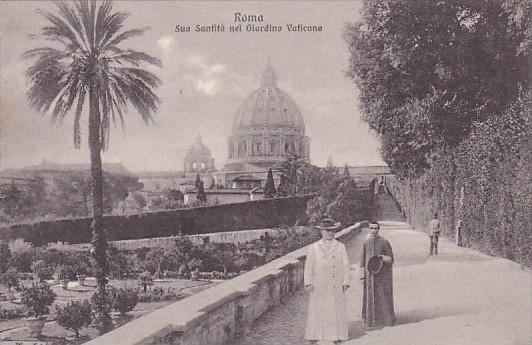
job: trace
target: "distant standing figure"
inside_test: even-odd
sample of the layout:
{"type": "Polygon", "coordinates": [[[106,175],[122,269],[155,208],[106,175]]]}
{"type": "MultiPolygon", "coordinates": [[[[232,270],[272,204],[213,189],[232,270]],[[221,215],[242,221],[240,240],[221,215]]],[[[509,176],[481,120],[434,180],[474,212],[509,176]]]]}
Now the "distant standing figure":
{"type": "Polygon", "coordinates": [[[379,222],[370,222],[370,233],[363,245],[360,263],[360,278],[364,285],[363,295],[362,318],[367,326],[372,327],[389,326],[393,326],[396,321],[393,298],[392,266],[394,262],[394,258],[391,245],[388,241],[379,235],[380,227],[379,222]]]}
{"type": "Polygon", "coordinates": [[[438,219],[438,214],[436,211],[433,215],[433,219],[430,220],[429,225],[430,248],[430,255],[438,255],[438,240],[440,232],[440,223],[438,219]]]}
{"type": "Polygon", "coordinates": [[[348,339],[348,326],[346,300],[344,292],[350,287],[350,267],[345,245],[334,238],[335,231],[340,228],[340,223],[335,223],[332,219],[324,218],[316,228],[321,230],[322,239],[311,245],[307,254],[304,271],[304,280],[306,289],[310,292],[310,296],[305,337],[311,344],[320,341],[331,341],[337,344],[348,339]]]}

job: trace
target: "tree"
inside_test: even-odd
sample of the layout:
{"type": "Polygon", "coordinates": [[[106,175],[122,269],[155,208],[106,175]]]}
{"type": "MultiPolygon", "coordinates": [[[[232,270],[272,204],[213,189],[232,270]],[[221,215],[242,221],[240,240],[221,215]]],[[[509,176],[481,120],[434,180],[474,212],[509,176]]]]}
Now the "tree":
{"type": "Polygon", "coordinates": [[[197,173],[195,181],[195,189],[199,189],[200,185],[200,184],[202,181],[200,177],[199,173],[197,173]]]}
{"type": "Polygon", "coordinates": [[[134,201],[135,199],[136,206],[138,210],[142,210],[146,207],[147,203],[145,197],[140,193],[134,193],[132,194],[134,201]]]}
{"type": "Polygon", "coordinates": [[[343,176],[346,177],[350,177],[349,166],[348,168],[347,162],[344,167],[343,176]]]}
{"type": "Polygon", "coordinates": [[[287,176],[285,174],[281,174],[280,177],[280,181],[277,190],[277,195],[281,197],[284,197],[289,195],[289,191],[288,180],[287,176]]]}
{"type": "Polygon", "coordinates": [[[270,168],[268,171],[267,178],[264,190],[265,198],[273,198],[276,192],[275,184],[274,182],[272,169],[270,168]]]}
{"type": "Polygon", "coordinates": [[[1,185],[0,194],[1,207],[5,212],[5,213],[11,217],[14,217],[18,212],[18,210],[21,206],[23,202],[23,191],[14,183],[10,183],[12,184],[1,185]]]}
{"type": "Polygon", "coordinates": [[[205,192],[204,188],[203,181],[200,181],[199,186],[197,193],[196,199],[200,202],[202,203],[206,203],[207,201],[206,193],[205,192]]]}
{"type": "Polygon", "coordinates": [[[11,250],[10,249],[8,244],[0,242],[0,274],[1,274],[7,271],[10,266],[10,262],[12,258],[11,250]]]}
{"type": "Polygon", "coordinates": [[[356,84],[360,92],[360,105],[364,119],[381,138],[383,158],[395,173],[402,177],[419,176],[439,157],[443,149],[456,146],[468,135],[474,123],[484,121],[491,116],[497,116],[516,99],[520,87],[529,88],[531,84],[530,71],[532,62],[530,45],[532,34],[532,12],[530,3],[522,0],[458,0],[436,1],[380,0],[364,0],[361,21],[347,26],[345,36],[350,52],[350,64],[348,75],[356,84]]]}
{"type": "MultiPolygon", "coordinates": [[[[103,198],[103,182],[101,153],[109,145],[110,122],[119,119],[123,126],[125,109],[131,103],[145,122],[149,123],[160,101],[154,92],[160,82],[155,74],[139,67],[143,63],[161,66],[160,61],[143,52],[130,49],[123,49],[119,45],[126,40],[144,33],[143,29],[121,30],[128,15],[122,12],[113,12],[111,1],[103,1],[98,6],[96,0],[82,0],[72,5],[66,2],[56,2],[58,14],[44,11],[39,12],[49,23],[41,29],[40,37],[55,44],[29,50],[24,54],[25,58],[36,59],[35,63],[27,69],[26,75],[29,81],[28,99],[32,107],[43,113],[50,111],[53,122],[61,122],[74,106],[74,121],[73,138],[75,148],[81,148],[81,134],[80,125],[86,99],[88,99],[88,143],[90,151],[91,173],[92,226],[93,236],[94,256],[96,263],[95,271],[97,280],[99,301],[108,301],[106,288],[109,269],[106,254],[107,245],[103,220],[104,207],[103,198]]],[[[111,324],[108,303],[96,304],[97,319],[101,332],[109,331],[111,324]]]]}
{"type": "Polygon", "coordinates": [[[91,306],[88,300],[82,301],[69,301],[69,303],[63,306],[56,306],[57,316],[57,323],[64,328],[72,331],[75,333],[75,337],[78,338],[79,336],[79,332],[81,328],[89,326],[92,320],[91,310],[91,306]]]}
{"type": "Polygon", "coordinates": [[[279,166],[280,182],[276,192],[280,196],[310,194],[316,192],[323,178],[323,174],[320,169],[312,165],[297,155],[289,155],[285,161],[279,166]]]}
{"type": "Polygon", "coordinates": [[[329,156],[326,163],[325,172],[331,175],[334,175],[338,173],[338,171],[334,164],[333,158],[330,156],[329,156]]]}
{"type": "Polygon", "coordinates": [[[366,216],[367,209],[363,209],[363,202],[362,197],[358,191],[356,183],[352,178],[343,176],[334,176],[331,180],[324,184],[316,196],[307,203],[307,214],[310,219],[310,223],[315,223],[325,216],[327,216],[339,221],[345,226],[353,224],[357,221],[366,216]]]}
{"type": "Polygon", "coordinates": [[[168,189],[164,191],[164,194],[167,199],[174,202],[181,202],[184,200],[184,196],[182,192],[180,190],[172,189],[168,189]]]}

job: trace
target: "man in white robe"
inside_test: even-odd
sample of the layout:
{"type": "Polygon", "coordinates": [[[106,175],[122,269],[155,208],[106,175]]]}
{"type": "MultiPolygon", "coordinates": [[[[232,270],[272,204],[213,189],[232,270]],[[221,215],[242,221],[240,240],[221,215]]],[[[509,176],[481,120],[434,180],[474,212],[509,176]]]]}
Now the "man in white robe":
{"type": "Polygon", "coordinates": [[[305,288],[310,292],[310,296],[305,337],[310,343],[325,342],[333,342],[337,344],[348,339],[348,324],[345,291],[350,287],[350,265],[344,244],[334,239],[334,235],[341,225],[329,219],[323,219],[317,227],[322,233],[322,239],[311,245],[307,254],[304,273],[305,288]]]}

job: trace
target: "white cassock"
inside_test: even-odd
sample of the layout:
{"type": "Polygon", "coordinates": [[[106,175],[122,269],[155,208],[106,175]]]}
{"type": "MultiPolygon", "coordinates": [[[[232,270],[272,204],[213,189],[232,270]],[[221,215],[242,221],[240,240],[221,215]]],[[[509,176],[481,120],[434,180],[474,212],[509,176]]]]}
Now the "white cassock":
{"type": "Polygon", "coordinates": [[[337,240],[327,241],[321,240],[311,245],[307,254],[304,272],[304,279],[305,285],[311,285],[315,288],[310,294],[305,339],[310,340],[322,340],[331,341],[348,339],[348,325],[346,300],[342,285],[350,285],[350,267],[345,245],[337,240]]]}

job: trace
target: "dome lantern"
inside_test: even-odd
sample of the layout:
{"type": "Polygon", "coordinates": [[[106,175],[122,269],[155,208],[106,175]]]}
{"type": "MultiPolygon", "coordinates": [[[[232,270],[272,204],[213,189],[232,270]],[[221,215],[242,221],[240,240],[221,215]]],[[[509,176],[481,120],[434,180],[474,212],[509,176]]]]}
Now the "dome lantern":
{"type": "Polygon", "coordinates": [[[275,71],[271,65],[270,59],[268,57],[268,63],[263,73],[261,83],[261,88],[276,88],[277,86],[277,80],[275,71]]]}

